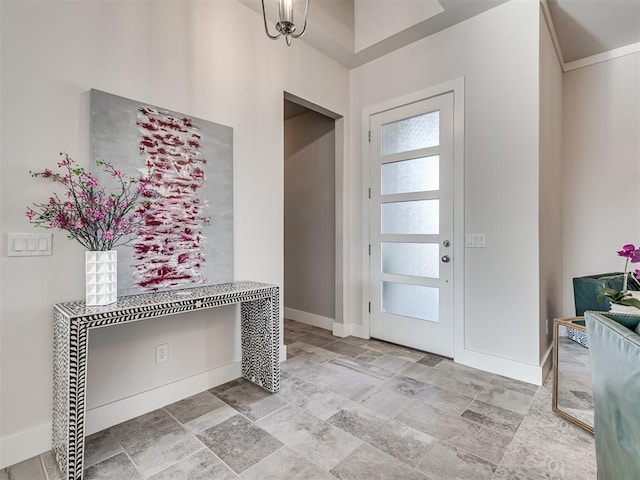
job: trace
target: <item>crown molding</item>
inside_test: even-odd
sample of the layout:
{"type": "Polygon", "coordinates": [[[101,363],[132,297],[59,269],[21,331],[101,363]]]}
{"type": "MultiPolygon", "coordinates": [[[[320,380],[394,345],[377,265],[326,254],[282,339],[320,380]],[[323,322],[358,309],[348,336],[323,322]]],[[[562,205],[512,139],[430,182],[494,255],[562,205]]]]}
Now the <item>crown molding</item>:
{"type": "Polygon", "coordinates": [[[598,54],[573,61],[567,63],[563,63],[563,71],[565,72],[581,68],[610,60],[632,54],[640,53],[640,42],[636,43],[608,51],[598,54]]]}

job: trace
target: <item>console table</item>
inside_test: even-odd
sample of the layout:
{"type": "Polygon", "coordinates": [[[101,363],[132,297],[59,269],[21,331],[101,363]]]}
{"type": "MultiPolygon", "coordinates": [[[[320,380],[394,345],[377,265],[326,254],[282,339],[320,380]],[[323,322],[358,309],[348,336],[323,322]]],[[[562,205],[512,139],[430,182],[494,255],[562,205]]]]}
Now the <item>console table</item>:
{"type": "Polygon", "coordinates": [[[64,478],[71,480],[82,479],[83,473],[86,372],[88,349],[88,334],[90,330],[142,320],[240,303],[241,307],[241,354],[242,376],[270,392],[278,392],[280,376],[279,353],[279,288],[273,285],[246,281],[234,283],[147,294],[120,297],[117,302],[107,306],[87,307],[83,301],[61,303],[54,306],[53,450],[64,478]]]}

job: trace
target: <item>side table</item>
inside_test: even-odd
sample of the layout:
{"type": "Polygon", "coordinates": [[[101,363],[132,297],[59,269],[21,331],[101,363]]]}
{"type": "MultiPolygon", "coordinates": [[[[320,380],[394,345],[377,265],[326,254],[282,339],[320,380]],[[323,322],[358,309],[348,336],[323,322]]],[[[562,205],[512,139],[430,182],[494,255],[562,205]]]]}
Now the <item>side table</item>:
{"type": "MultiPolygon", "coordinates": [[[[564,410],[558,406],[559,395],[558,393],[559,385],[559,334],[560,326],[571,328],[586,334],[586,327],[584,323],[584,317],[571,317],[569,318],[558,318],[554,319],[553,350],[553,380],[552,403],[552,411],[589,432],[594,435],[594,427],[564,410]]],[[[586,348],[583,344],[580,348],[586,348]]]]}
{"type": "Polygon", "coordinates": [[[199,310],[241,303],[241,353],[242,376],[270,392],[279,391],[280,370],[279,359],[279,287],[272,285],[249,281],[163,292],[119,297],[117,302],[107,306],[89,307],[82,301],[57,304],[54,308],[54,335],[53,450],[64,478],[70,480],[83,479],[85,402],[86,392],[86,371],[88,351],[88,335],[90,330],[199,310]]]}

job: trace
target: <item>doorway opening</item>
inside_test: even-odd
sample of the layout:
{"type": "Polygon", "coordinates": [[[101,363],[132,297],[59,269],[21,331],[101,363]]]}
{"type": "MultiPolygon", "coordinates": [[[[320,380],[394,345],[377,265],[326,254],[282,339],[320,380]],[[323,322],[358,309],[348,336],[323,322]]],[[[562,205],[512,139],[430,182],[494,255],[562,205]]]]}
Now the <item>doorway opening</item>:
{"type": "Polygon", "coordinates": [[[341,116],[285,92],[284,97],[284,288],[283,296],[284,317],[333,331],[334,324],[343,322],[342,241],[342,153],[343,149],[342,128],[343,122],[341,116]]]}

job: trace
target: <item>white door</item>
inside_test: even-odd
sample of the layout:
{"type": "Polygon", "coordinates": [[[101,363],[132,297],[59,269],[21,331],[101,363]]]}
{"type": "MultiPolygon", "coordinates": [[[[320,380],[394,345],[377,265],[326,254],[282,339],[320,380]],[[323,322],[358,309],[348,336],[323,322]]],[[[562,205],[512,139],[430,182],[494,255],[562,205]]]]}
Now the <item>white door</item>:
{"type": "Polygon", "coordinates": [[[371,322],[370,333],[372,337],[446,356],[453,357],[453,162],[453,93],[441,95],[370,116],[371,138],[371,185],[370,262],[371,322]]]}

